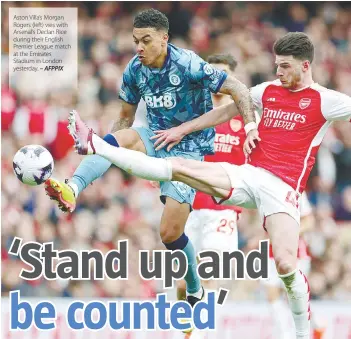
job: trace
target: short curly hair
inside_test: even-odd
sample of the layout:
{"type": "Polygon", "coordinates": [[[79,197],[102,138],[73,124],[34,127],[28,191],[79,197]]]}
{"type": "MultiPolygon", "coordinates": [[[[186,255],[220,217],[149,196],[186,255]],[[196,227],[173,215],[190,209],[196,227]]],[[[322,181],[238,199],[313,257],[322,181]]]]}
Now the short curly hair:
{"type": "Polygon", "coordinates": [[[292,55],[294,58],[302,60],[307,59],[312,63],[314,56],[314,45],[310,39],[305,33],[301,32],[290,32],[285,35],[279,39],[274,43],[273,50],[276,55],[281,55],[285,56],[288,55],[292,55]]]}
{"type": "Polygon", "coordinates": [[[133,26],[136,28],[154,28],[157,30],[164,30],[168,32],[169,28],[169,23],[168,19],[165,14],[155,9],[148,9],[139,13],[135,16],[133,26]]]}

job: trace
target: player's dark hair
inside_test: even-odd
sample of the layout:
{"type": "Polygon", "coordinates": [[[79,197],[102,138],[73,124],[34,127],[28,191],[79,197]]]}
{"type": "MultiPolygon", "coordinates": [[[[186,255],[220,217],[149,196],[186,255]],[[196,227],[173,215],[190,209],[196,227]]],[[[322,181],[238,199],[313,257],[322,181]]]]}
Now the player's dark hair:
{"type": "Polygon", "coordinates": [[[306,34],[301,32],[291,32],[280,38],[274,43],[273,50],[276,55],[282,55],[286,56],[291,55],[297,59],[302,60],[308,60],[312,63],[314,56],[314,46],[312,42],[306,34]]]}
{"type": "Polygon", "coordinates": [[[168,18],[164,14],[159,11],[155,9],[148,9],[140,12],[135,16],[133,26],[136,28],[154,28],[157,30],[165,30],[167,33],[169,29],[169,23],[168,18]]]}
{"type": "Polygon", "coordinates": [[[215,55],[210,55],[207,59],[208,62],[212,64],[223,64],[228,65],[230,70],[235,71],[236,66],[237,68],[237,62],[231,54],[213,54],[215,55]]]}

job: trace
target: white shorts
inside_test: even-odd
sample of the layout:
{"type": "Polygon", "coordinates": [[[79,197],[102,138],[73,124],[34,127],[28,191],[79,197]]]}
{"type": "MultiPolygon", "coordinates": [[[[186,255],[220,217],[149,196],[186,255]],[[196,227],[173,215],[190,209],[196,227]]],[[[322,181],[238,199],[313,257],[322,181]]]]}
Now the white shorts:
{"type": "Polygon", "coordinates": [[[291,186],[286,183],[278,177],[264,169],[247,164],[238,166],[227,163],[219,163],[227,173],[230,179],[232,188],[230,196],[226,199],[215,198],[218,203],[223,203],[223,205],[234,205],[251,209],[258,209],[260,215],[262,219],[270,215],[278,213],[286,213],[292,217],[300,224],[300,211],[298,205],[299,201],[296,200],[296,193],[291,186]]]}
{"type": "Polygon", "coordinates": [[[231,252],[238,249],[238,235],[237,226],[238,214],[232,210],[222,210],[220,211],[216,210],[203,209],[192,211],[189,216],[185,228],[185,233],[191,241],[197,253],[203,250],[208,250],[227,251],[231,252]]]}
{"type": "MultiPolygon", "coordinates": [[[[276,268],[275,262],[273,258],[270,258],[268,262],[268,279],[261,280],[264,285],[275,287],[283,286],[282,280],[280,279],[277,271],[276,268]]],[[[298,260],[297,264],[299,269],[308,277],[311,267],[311,258],[309,257],[299,259],[298,260]]]]}

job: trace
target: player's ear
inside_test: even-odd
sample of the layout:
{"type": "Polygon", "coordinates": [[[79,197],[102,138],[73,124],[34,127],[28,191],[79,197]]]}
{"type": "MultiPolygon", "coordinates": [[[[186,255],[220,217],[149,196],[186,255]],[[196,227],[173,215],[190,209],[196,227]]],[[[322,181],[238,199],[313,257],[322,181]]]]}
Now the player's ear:
{"type": "Polygon", "coordinates": [[[169,37],[170,36],[166,33],[164,33],[162,39],[162,44],[163,46],[168,43],[169,37]]]}
{"type": "Polygon", "coordinates": [[[310,62],[307,60],[306,60],[302,62],[302,66],[304,71],[307,71],[310,67],[310,62]]]}

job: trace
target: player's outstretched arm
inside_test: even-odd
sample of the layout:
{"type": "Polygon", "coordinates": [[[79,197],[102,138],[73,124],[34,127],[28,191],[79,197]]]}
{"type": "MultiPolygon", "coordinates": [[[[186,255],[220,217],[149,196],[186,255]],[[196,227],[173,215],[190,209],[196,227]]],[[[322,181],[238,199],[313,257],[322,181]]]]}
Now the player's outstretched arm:
{"type": "Polygon", "coordinates": [[[239,114],[238,110],[234,102],[229,104],[218,107],[206,113],[195,119],[186,122],[176,127],[166,130],[153,131],[156,135],[150,138],[153,139],[157,139],[154,144],[156,150],[161,149],[167,145],[168,145],[167,149],[168,151],[180,142],[184,136],[197,131],[216,126],[231,119],[233,117],[239,114]]]}
{"type": "Polygon", "coordinates": [[[233,99],[235,103],[240,114],[243,118],[245,125],[256,121],[255,117],[254,106],[251,98],[249,89],[244,84],[234,77],[229,74],[219,90],[220,93],[230,95],[233,99]]]}
{"type": "Polygon", "coordinates": [[[233,96],[234,102],[223,106],[218,107],[195,119],[184,123],[179,126],[167,130],[153,131],[156,135],[150,139],[156,139],[154,144],[157,150],[161,149],[167,145],[167,151],[169,151],[182,140],[183,137],[193,132],[216,126],[229,120],[238,114],[242,114],[245,124],[245,130],[247,134],[247,138],[244,145],[244,150],[246,153],[250,153],[251,148],[255,148],[255,140],[260,141],[257,130],[256,120],[252,101],[249,90],[247,87],[234,77],[228,76],[221,87],[219,92],[233,96]]]}
{"type": "Polygon", "coordinates": [[[247,156],[251,153],[252,149],[256,147],[255,142],[261,140],[258,135],[257,127],[254,108],[253,102],[248,88],[236,78],[230,75],[226,79],[219,90],[219,92],[224,94],[231,95],[235,103],[240,114],[243,118],[245,125],[245,129],[247,137],[244,143],[243,149],[246,156],[247,156]]]}

